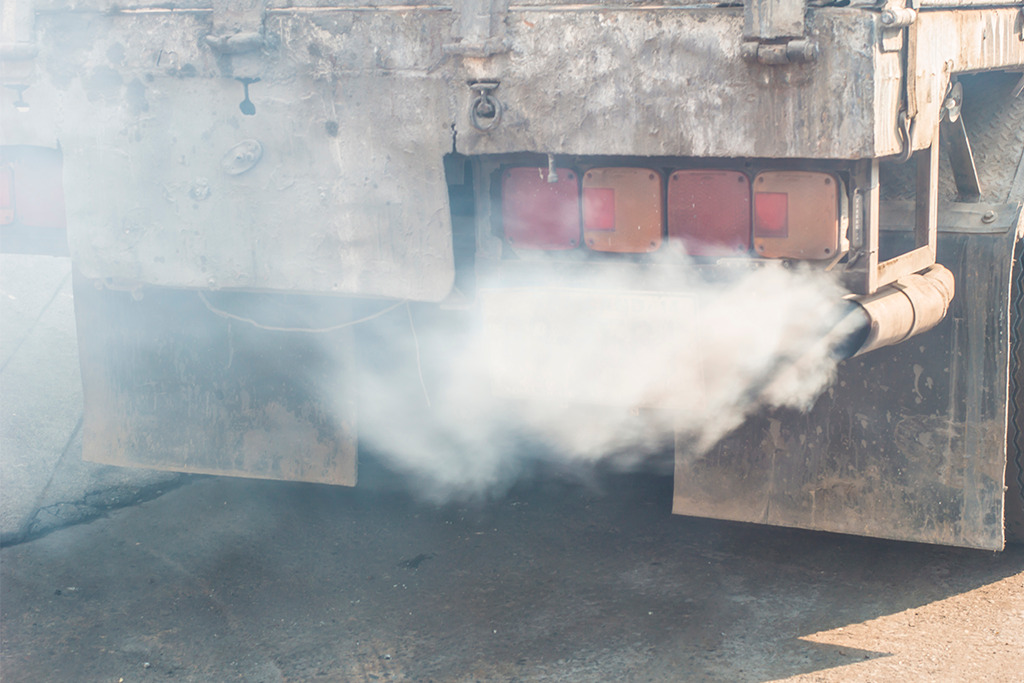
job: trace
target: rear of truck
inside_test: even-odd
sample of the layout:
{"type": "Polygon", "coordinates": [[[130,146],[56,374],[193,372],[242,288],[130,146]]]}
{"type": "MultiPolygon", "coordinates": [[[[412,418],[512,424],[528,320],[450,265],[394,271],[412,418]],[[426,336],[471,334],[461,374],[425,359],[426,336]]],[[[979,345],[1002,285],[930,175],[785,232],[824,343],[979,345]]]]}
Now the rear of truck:
{"type": "MultiPolygon", "coordinates": [[[[903,2],[583,3],[470,0],[452,4],[175,0],[169,3],[42,0],[7,0],[2,15],[0,234],[5,249],[59,251],[65,237],[72,257],[85,403],[84,450],[91,461],[174,470],[355,485],[359,433],[390,418],[395,432],[406,430],[406,410],[381,410],[360,372],[414,357],[413,398],[434,409],[428,355],[445,355],[445,344],[417,338],[416,316],[456,330],[479,329],[489,349],[480,380],[512,408],[535,401],[666,416],[675,444],[675,513],[998,550],[1022,508],[1018,416],[1022,285],[1016,252],[1024,193],[1024,12],[1018,2],[903,2]],[[723,368],[682,358],[709,353],[704,347],[651,358],[662,379],[640,395],[603,389],[629,384],[629,356],[648,352],[650,340],[721,327],[705,298],[745,273],[813,272],[843,313],[830,321],[790,300],[777,316],[821,323],[825,357],[844,360],[806,405],[757,400],[739,422],[694,438],[694,423],[713,421],[705,388],[723,368]],[[563,370],[578,359],[578,315],[607,320],[601,353],[578,373],[563,370]]],[[[772,377],[746,393],[772,391],[772,377]]]]}

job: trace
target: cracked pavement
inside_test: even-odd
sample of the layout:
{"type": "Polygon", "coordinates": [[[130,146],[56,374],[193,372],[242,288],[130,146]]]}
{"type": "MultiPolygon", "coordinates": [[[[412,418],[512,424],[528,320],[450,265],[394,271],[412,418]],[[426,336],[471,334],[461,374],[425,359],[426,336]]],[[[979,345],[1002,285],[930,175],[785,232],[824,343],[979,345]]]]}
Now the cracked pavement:
{"type": "Polygon", "coordinates": [[[75,329],[70,262],[68,258],[3,253],[0,257],[0,494],[0,544],[5,546],[33,539],[60,527],[96,518],[116,508],[153,498],[187,480],[178,474],[116,468],[81,461],[82,396],[75,329]]]}

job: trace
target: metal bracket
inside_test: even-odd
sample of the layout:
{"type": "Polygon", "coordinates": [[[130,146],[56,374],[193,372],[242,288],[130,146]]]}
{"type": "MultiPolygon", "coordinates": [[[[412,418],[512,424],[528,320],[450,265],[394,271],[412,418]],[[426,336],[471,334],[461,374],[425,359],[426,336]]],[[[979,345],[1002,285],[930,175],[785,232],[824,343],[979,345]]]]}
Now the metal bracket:
{"type": "Polygon", "coordinates": [[[505,37],[505,21],[509,0],[464,0],[461,5],[456,40],[443,46],[444,54],[483,58],[509,51],[505,37]]]}
{"type": "Polygon", "coordinates": [[[225,55],[242,54],[262,49],[264,45],[264,34],[263,23],[266,10],[267,0],[213,0],[213,32],[204,37],[206,44],[216,52],[225,55]]]}
{"type": "Polygon", "coordinates": [[[893,2],[889,2],[882,9],[879,15],[879,20],[881,24],[881,51],[886,52],[895,52],[901,50],[905,43],[903,30],[915,22],[917,17],[917,12],[914,8],[893,2]]]}
{"type": "Polygon", "coordinates": [[[949,135],[949,157],[960,201],[975,202],[980,200],[981,190],[980,181],[964,122],[960,114],[963,97],[962,85],[958,82],[951,84],[942,106],[940,115],[942,135],[949,135]]]}
{"type": "Polygon", "coordinates": [[[811,62],[817,58],[818,52],[817,44],[805,37],[805,0],[744,0],[744,24],[743,37],[745,41],[741,47],[741,55],[745,61],[767,65],[781,65],[811,62]]]}
{"type": "Polygon", "coordinates": [[[872,294],[881,287],[911,273],[918,272],[936,263],[939,135],[936,129],[930,147],[917,153],[917,180],[914,215],[915,249],[879,263],[879,200],[878,159],[870,159],[856,162],[852,175],[853,215],[851,234],[851,254],[847,262],[844,277],[846,286],[856,294],[872,294]]]}
{"type": "Polygon", "coordinates": [[[812,41],[802,38],[787,41],[783,43],[762,43],[755,41],[746,41],[741,47],[741,55],[745,61],[765,65],[781,65],[797,63],[803,63],[815,61],[818,55],[818,46],[812,41]]]}

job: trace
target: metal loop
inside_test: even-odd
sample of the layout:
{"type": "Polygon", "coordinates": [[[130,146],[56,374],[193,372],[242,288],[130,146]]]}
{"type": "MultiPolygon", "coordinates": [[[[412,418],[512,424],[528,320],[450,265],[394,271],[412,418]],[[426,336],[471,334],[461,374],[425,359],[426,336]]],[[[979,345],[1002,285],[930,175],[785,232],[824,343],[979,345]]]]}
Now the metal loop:
{"type": "Polygon", "coordinates": [[[472,126],[479,131],[484,132],[488,132],[498,126],[501,120],[503,107],[500,101],[488,92],[481,92],[470,106],[470,121],[472,126]]]}
{"type": "Polygon", "coordinates": [[[909,118],[905,110],[899,113],[898,128],[901,140],[903,144],[901,153],[897,158],[897,162],[901,164],[908,162],[913,153],[913,139],[916,123],[916,119],[909,118]]]}

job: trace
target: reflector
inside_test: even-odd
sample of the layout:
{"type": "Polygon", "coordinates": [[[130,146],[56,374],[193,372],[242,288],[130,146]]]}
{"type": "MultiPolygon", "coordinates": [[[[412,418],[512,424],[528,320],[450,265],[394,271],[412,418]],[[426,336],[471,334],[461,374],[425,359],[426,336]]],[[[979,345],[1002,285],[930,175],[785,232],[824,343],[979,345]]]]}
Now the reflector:
{"type": "Polygon", "coordinates": [[[845,196],[841,191],[841,182],[834,174],[822,172],[792,171],[765,171],[756,176],[753,183],[753,238],[755,251],[762,256],[773,258],[789,258],[815,260],[832,258],[845,247],[846,238],[844,234],[846,222],[845,208],[841,201],[845,196]]]}
{"type": "Polygon", "coordinates": [[[659,248],[662,241],[663,210],[662,175],[656,171],[644,168],[611,167],[588,169],[583,178],[584,216],[583,228],[586,245],[596,251],[631,253],[651,252],[659,248]]]}
{"type": "Polygon", "coordinates": [[[588,230],[615,230],[615,190],[610,188],[592,188],[584,188],[583,195],[583,209],[584,223],[588,230]]]}
{"type": "Polygon", "coordinates": [[[548,169],[538,167],[517,167],[507,169],[502,175],[502,214],[504,234],[508,243],[515,248],[529,249],[560,250],[572,249],[579,245],[580,234],[579,184],[577,174],[570,169],[556,168],[557,182],[549,182],[548,169]]]}
{"type": "Polygon", "coordinates": [[[750,183],[745,174],[733,171],[705,170],[678,170],[671,175],[668,187],[668,235],[670,239],[680,239],[685,243],[688,253],[695,255],[716,255],[728,251],[749,251],[751,242],[750,183]]]}
{"type": "Polygon", "coordinates": [[[788,197],[787,193],[769,192],[756,192],[754,198],[754,218],[755,232],[758,236],[784,238],[788,236],[788,197]]]}

